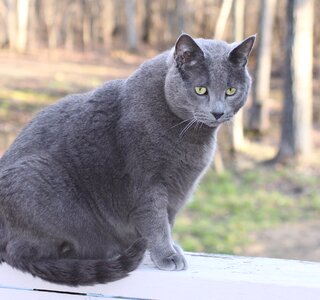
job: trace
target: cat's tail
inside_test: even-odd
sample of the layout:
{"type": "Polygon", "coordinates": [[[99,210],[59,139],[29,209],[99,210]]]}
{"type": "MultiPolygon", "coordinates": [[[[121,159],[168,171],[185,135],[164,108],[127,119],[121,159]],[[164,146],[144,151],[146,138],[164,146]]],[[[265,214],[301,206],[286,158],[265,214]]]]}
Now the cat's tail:
{"type": "Polygon", "coordinates": [[[142,260],[147,247],[147,243],[145,239],[142,238],[137,241],[121,255],[109,260],[103,260],[65,259],[58,259],[31,261],[20,260],[11,265],[17,268],[30,273],[47,281],[73,286],[84,285],[91,285],[97,283],[104,283],[114,281],[126,277],[128,273],[136,269],[142,260]]]}

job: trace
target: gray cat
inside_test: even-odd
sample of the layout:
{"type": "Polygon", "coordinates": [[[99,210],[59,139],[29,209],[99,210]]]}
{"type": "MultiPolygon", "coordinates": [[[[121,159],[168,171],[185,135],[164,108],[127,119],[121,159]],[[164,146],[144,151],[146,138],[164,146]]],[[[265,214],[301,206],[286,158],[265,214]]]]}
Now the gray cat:
{"type": "Polygon", "coordinates": [[[178,39],[174,48],[146,62],[126,80],[111,81],[91,92],[68,96],[40,112],[22,131],[0,161],[0,259],[14,267],[52,282],[70,285],[83,285],[113,281],[122,278],[137,267],[143,257],[145,250],[149,249],[152,260],[158,268],[165,270],[182,270],[188,267],[181,248],[172,240],[171,231],[177,213],[191,195],[197,183],[211,162],[216,143],[217,128],[224,122],[230,120],[246,101],[251,82],[246,65],[256,37],[252,36],[242,42],[230,44],[220,41],[200,39],[195,40],[183,33],[178,39]]]}

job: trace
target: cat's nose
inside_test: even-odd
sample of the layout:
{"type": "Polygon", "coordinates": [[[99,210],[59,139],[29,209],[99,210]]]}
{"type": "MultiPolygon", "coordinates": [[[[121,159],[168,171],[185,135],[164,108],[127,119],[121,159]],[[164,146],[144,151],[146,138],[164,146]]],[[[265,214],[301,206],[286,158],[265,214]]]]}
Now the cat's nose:
{"type": "Polygon", "coordinates": [[[218,113],[212,112],[212,114],[215,118],[217,120],[223,116],[225,114],[223,113],[218,113]]]}

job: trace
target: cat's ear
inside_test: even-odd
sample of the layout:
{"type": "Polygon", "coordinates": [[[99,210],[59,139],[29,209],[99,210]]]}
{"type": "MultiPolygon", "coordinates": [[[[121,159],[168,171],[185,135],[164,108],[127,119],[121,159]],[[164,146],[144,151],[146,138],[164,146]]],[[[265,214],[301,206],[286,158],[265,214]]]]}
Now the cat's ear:
{"type": "Polygon", "coordinates": [[[180,35],[176,42],[175,47],[174,58],[178,65],[178,66],[185,65],[190,65],[190,66],[194,65],[200,60],[204,58],[204,54],[200,47],[197,44],[193,39],[192,37],[185,33],[180,35]]]}
{"type": "Polygon", "coordinates": [[[229,60],[236,65],[245,66],[247,63],[248,58],[254,45],[255,39],[256,39],[256,35],[254,35],[249,37],[243,41],[230,51],[229,56],[229,60]]]}

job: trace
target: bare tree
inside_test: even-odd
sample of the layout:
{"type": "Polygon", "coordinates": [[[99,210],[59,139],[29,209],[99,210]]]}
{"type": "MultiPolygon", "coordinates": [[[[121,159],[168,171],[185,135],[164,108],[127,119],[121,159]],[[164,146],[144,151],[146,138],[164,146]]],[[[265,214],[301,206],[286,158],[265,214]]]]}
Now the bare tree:
{"type": "Polygon", "coordinates": [[[261,134],[269,128],[269,124],[268,105],[270,90],[271,67],[272,55],[272,33],[276,4],[277,4],[276,0],[263,0],[260,12],[259,39],[256,64],[255,77],[253,88],[253,101],[249,117],[249,129],[261,134]]]}
{"type": "Polygon", "coordinates": [[[45,12],[46,5],[48,5],[49,1],[45,2],[41,0],[31,0],[30,17],[30,22],[29,26],[30,30],[28,38],[29,38],[29,46],[28,44],[29,49],[37,49],[49,46],[48,45],[48,31],[47,20],[45,12]]]}
{"type": "Polygon", "coordinates": [[[185,20],[184,16],[185,14],[184,9],[186,5],[185,0],[176,0],[176,4],[177,22],[178,22],[177,27],[179,33],[180,33],[184,30],[185,26],[185,20]]]}
{"type": "Polygon", "coordinates": [[[2,48],[8,45],[8,31],[6,19],[7,12],[7,8],[4,1],[2,0],[0,0],[0,28],[2,28],[2,30],[0,30],[0,48],[2,48]]]}
{"type": "Polygon", "coordinates": [[[313,56],[312,54],[313,44],[313,0],[293,0],[287,2],[287,7],[288,29],[286,43],[286,59],[285,64],[286,72],[284,92],[285,98],[283,112],[281,138],[279,151],[275,159],[278,162],[305,157],[311,153],[312,147],[312,67],[313,56]]]}
{"type": "Polygon", "coordinates": [[[126,6],[127,26],[127,36],[129,48],[130,51],[137,51],[138,47],[138,42],[136,29],[135,18],[135,1],[133,0],[126,0],[126,6]]]}
{"type": "Polygon", "coordinates": [[[7,12],[8,31],[8,35],[9,47],[12,49],[16,49],[17,45],[17,1],[15,0],[6,0],[6,4],[8,13],[7,12]]]}
{"type": "MultiPolygon", "coordinates": [[[[244,37],[244,18],[245,0],[234,0],[233,11],[234,20],[233,24],[234,40],[241,41],[244,37]]],[[[232,129],[231,137],[232,145],[232,151],[236,151],[243,148],[244,141],[243,118],[244,118],[243,113],[243,109],[241,109],[234,118],[231,129],[232,129]]]]}
{"type": "Polygon", "coordinates": [[[151,18],[151,1],[149,0],[144,0],[144,5],[145,9],[144,10],[144,14],[142,30],[142,41],[146,43],[149,43],[150,39],[151,18]]]}
{"type": "Polygon", "coordinates": [[[112,47],[112,31],[114,27],[114,17],[113,19],[114,11],[114,6],[111,0],[109,0],[104,2],[101,18],[100,20],[102,29],[103,39],[104,45],[107,49],[111,49],[112,47]]]}
{"type": "Polygon", "coordinates": [[[18,0],[17,5],[18,25],[18,31],[17,48],[20,52],[24,52],[26,50],[27,42],[28,29],[29,11],[29,0],[18,0]]]}
{"type": "Polygon", "coordinates": [[[47,33],[48,46],[50,49],[54,49],[58,47],[59,39],[59,37],[61,33],[61,25],[62,19],[64,15],[65,14],[61,13],[61,8],[63,7],[66,9],[61,1],[53,0],[46,0],[45,4],[44,15],[44,22],[46,23],[47,33]]]}
{"type": "Polygon", "coordinates": [[[232,7],[233,0],[223,0],[219,15],[217,21],[215,29],[214,38],[217,39],[222,39],[224,34],[224,30],[226,26],[227,21],[231,11],[232,7]]]}

